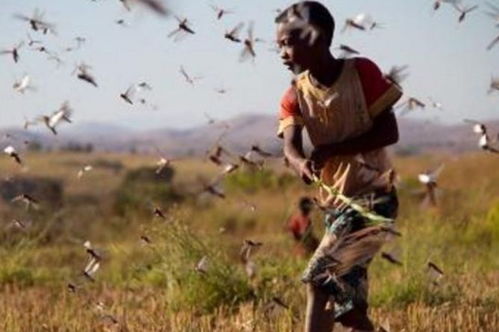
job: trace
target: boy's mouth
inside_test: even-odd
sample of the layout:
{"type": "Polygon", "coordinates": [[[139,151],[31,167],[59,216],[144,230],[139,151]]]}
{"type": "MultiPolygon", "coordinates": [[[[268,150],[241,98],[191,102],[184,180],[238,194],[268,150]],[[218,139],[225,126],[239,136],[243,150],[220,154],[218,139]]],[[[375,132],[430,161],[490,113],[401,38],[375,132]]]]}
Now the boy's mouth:
{"type": "Polygon", "coordinates": [[[293,70],[294,66],[294,64],[293,63],[288,61],[284,61],[283,64],[286,67],[290,70],[293,70]]]}

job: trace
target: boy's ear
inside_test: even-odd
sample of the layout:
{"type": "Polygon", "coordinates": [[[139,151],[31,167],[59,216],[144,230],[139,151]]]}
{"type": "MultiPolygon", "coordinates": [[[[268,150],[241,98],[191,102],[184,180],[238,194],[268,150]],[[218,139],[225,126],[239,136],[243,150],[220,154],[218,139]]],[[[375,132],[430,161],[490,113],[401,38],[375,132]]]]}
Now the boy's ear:
{"type": "Polygon", "coordinates": [[[314,46],[320,43],[321,39],[323,39],[323,35],[319,29],[311,25],[308,26],[305,32],[310,46],[314,46]]]}
{"type": "Polygon", "coordinates": [[[312,25],[304,26],[300,34],[300,39],[301,39],[305,40],[308,44],[310,46],[315,46],[321,44],[319,43],[323,43],[327,44],[324,33],[321,29],[317,27],[312,25]]]}

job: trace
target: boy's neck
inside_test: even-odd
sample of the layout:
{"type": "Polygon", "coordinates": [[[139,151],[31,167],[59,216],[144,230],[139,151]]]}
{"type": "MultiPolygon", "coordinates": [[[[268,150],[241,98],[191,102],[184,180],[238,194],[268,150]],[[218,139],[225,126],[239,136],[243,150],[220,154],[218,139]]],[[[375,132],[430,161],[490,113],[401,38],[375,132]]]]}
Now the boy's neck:
{"type": "Polygon", "coordinates": [[[308,217],[310,213],[308,212],[306,212],[300,211],[300,215],[303,217],[308,217]]]}
{"type": "Polygon", "coordinates": [[[330,86],[335,82],[339,75],[341,71],[343,63],[342,59],[336,59],[330,52],[326,52],[322,57],[319,57],[312,67],[309,68],[309,74],[321,85],[326,86],[330,86]]]}

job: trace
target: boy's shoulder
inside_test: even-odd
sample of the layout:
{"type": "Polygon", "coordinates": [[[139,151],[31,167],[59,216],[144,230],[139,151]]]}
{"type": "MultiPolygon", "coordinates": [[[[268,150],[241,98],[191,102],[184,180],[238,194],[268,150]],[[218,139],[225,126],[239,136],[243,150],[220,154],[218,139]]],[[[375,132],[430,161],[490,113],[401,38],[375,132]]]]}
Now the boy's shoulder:
{"type": "Polygon", "coordinates": [[[384,79],[384,76],[378,65],[370,59],[365,57],[355,57],[353,59],[355,67],[360,77],[361,81],[372,79],[378,79],[376,80],[384,79]]]}
{"type": "Polygon", "coordinates": [[[292,81],[286,89],[281,98],[280,103],[280,118],[284,118],[291,115],[299,115],[299,107],[297,94],[295,85],[292,81]]]}
{"type": "MultiPolygon", "coordinates": [[[[350,61],[357,72],[368,111],[374,117],[384,110],[393,106],[399,100],[402,95],[402,91],[400,87],[387,79],[376,63],[370,59],[365,57],[356,57],[346,60],[350,61]]],[[[298,80],[302,80],[307,77],[307,73],[303,72],[295,77],[295,78],[286,89],[280,101],[280,119],[291,117],[300,117],[301,115],[298,99],[297,85],[300,85],[298,80]]]]}
{"type": "MultiPolygon", "coordinates": [[[[353,61],[354,67],[357,71],[365,91],[366,90],[369,90],[369,87],[373,82],[380,81],[384,83],[385,79],[383,74],[378,66],[375,62],[368,58],[364,57],[356,57],[352,58],[346,59],[346,61],[353,61]]],[[[297,101],[297,96],[296,89],[300,82],[307,79],[307,73],[306,71],[299,74],[291,81],[289,86],[285,90],[283,94],[281,99],[281,103],[291,104],[295,104],[297,101]]]]}
{"type": "Polygon", "coordinates": [[[375,116],[394,105],[399,100],[402,95],[402,91],[399,85],[394,83],[388,79],[375,62],[367,58],[362,57],[354,58],[356,68],[362,87],[364,96],[369,113],[373,116],[375,116]]]}
{"type": "Polygon", "coordinates": [[[366,57],[355,57],[351,59],[355,62],[355,64],[356,68],[362,70],[379,70],[379,68],[377,64],[372,60],[366,57]]]}
{"type": "MultiPolygon", "coordinates": [[[[349,58],[344,60],[353,62],[355,68],[358,72],[362,79],[367,78],[381,78],[383,75],[379,67],[375,62],[370,59],[366,57],[355,57],[349,58]]],[[[293,95],[297,85],[301,81],[306,80],[309,72],[305,71],[297,74],[290,84],[286,89],[284,95],[293,95]]]]}

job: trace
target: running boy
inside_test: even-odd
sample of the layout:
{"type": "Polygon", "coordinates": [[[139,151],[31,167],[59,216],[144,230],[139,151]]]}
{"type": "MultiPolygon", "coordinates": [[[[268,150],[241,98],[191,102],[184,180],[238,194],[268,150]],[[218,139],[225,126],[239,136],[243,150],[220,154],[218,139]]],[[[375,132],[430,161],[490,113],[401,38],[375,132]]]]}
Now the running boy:
{"type": "MultiPolygon", "coordinates": [[[[316,173],[322,181],[348,197],[362,198],[371,197],[373,211],[388,218],[395,218],[398,206],[396,195],[389,181],[380,181],[380,175],[392,169],[385,147],[398,142],[398,129],[392,107],[402,94],[400,87],[385,78],[376,64],[366,58],[340,59],[334,57],[330,51],[335,26],[334,19],[326,7],[315,1],[303,1],[289,7],[276,18],[277,28],[277,39],[283,64],[298,75],[281,99],[278,135],[284,139],[284,153],[292,166],[306,183],[311,183],[316,173]],[[302,131],[304,127],[307,131],[314,149],[309,159],[305,156],[302,144],[302,131]]],[[[302,279],[307,285],[306,331],[331,331],[336,320],[354,331],[374,331],[374,327],[367,314],[367,265],[358,265],[339,278],[321,278],[333,259],[327,254],[339,237],[365,228],[367,220],[350,207],[343,205],[332,197],[323,197],[328,207],[325,220],[326,232],[318,248],[311,259],[302,279]]]]}

